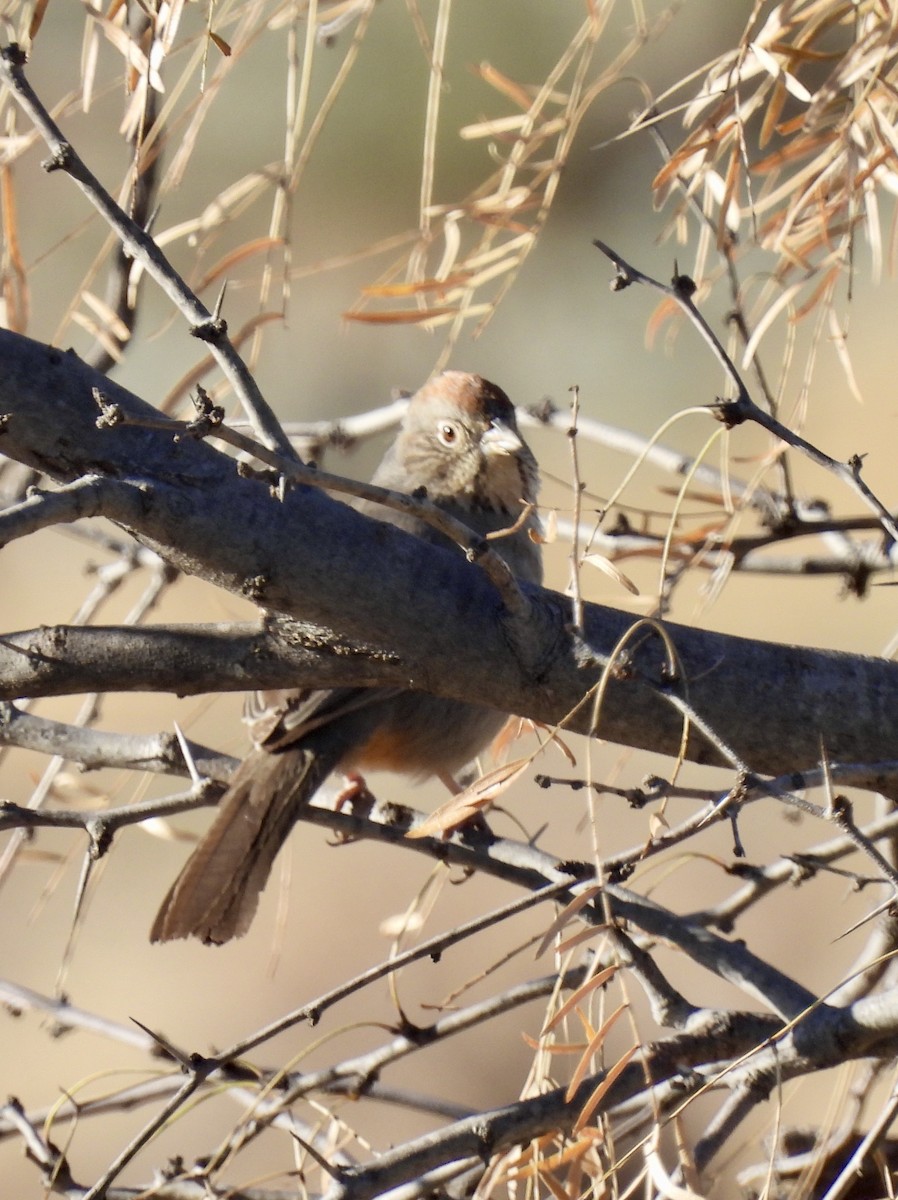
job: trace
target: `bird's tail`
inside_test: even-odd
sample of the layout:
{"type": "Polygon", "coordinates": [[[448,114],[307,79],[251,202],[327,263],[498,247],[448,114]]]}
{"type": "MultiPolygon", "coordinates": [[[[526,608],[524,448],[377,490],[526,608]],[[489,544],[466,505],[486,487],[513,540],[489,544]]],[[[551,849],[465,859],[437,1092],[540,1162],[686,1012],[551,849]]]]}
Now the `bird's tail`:
{"type": "Polygon", "coordinates": [[[247,933],[276,856],[302,809],[335,764],[315,750],[302,745],[277,753],[256,749],[238,767],[222,800],[215,821],[192,853],[164,900],[149,934],[152,942],[196,937],[208,944],[220,944],[247,933]]]}

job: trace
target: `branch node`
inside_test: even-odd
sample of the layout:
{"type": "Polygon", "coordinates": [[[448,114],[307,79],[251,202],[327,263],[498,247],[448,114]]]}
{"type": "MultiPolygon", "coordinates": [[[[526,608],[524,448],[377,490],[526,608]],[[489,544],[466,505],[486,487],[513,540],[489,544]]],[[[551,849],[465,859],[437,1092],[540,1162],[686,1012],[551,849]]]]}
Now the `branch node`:
{"type": "Polygon", "coordinates": [[[688,275],[679,273],[675,262],[675,272],[671,280],[671,285],[675,292],[682,298],[689,299],[694,295],[697,290],[697,286],[694,280],[688,275]]]}
{"type": "Polygon", "coordinates": [[[729,431],[745,422],[747,418],[742,405],[736,399],[718,399],[710,408],[716,419],[722,423],[729,431]]]}
{"type": "Polygon", "coordinates": [[[833,797],[830,808],[831,815],[836,825],[844,829],[850,829],[854,827],[853,810],[853,805],[845,795],[840,794],[833,797]]]}
{"type": "Polygon", "coordinates": [[[98,861],[107,853],[111,846],[113,838],[114,830],[103,817],[97,817],[88,821],[85,828],[89,839],[89,855],[92,861],[98,861]]]}
{"type": "Polygon", "coordinates": [[[211,317],[203,322],[190,327],[190,335],[203,342],[214,345],[218,345],[226,338],[228,326],[226,320],[222,318],[216,319],[211,317]]]}
{"type": "Polygon", "coordinates": [[[8,45],[0,50],[0,57],[12,67],[23,67],[28,62],[27,52],[16,42],[12,42],[8,45]]]}
{"type": "MultiPolygon", "coordinates": [[[[202,386],[198,385],[196,395],[192,397],[193,404],[198,416],[185,424],[185,431],[188,436],[201,440],[211,435],[224,424],[225,410],[223,406],[214,404],[206,391],[202,386]]],[[[180,440],[180,435],[176,435],[175,441],[180,440]]]]}
{"type": "Polygon", "coordinates": [[[126,416],[121,405],[110,401],[98,387],[93,387],[92,394],[94,399],[101,412],[100,416],[96,418],[96,428],[101,429],[110,428],[125,423],[126,416]]]}
{"type": "Polygon", "coordinates": [[[51,156],[41,162],[42,169],[49,174],[57,170],[67,171],[70,169],[73,158],[73,151],[69,142],[61,142],[54,150],[51,156]]]}

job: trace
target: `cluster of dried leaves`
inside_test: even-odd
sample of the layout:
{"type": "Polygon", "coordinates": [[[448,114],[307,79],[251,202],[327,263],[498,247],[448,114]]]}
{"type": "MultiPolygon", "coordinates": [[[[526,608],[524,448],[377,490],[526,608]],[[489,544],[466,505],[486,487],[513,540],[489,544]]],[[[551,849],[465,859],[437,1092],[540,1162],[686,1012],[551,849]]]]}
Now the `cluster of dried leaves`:
{"type": "Polygon", "coordinates": [[[756,4],[740,43],[713,62],[695,87],[688,79],[657,103],[651,115],[667,113],[672,97],[682,98],[684,136],[654,180],[657,204],[674,201],[675,220],[680,223],[695,205],[704,218],[695,258],[694,277],[707,283],[720,273],[719,256],[729,259],[759,248],[769,256],[752,260],[760,268],[748,320],[751,329],[743,359],[750,363],[766,332],[786,313],[794,323],[811,313],[822,314],[851,378],[843,330],[834,302],[841,287],[849,296],[859,233],[867,240],[873,274],[895,266],[898,230],[891,204],[884,214],[882,200],[898,194],[898,58],[898,13],[888,0],[852,3],[835,0],[797,0],[775,5],[756,4]]]}

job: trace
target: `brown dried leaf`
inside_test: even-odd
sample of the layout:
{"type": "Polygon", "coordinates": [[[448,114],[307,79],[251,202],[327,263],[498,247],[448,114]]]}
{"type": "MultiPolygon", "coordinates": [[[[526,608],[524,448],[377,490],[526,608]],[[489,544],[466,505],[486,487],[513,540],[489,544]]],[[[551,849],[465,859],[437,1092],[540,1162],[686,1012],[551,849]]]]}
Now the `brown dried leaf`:
{"type": "Polygon", "coordinates": [[[282,238],[265,236],[255,239],[240,246],[221,258],[195,285],[195,291],[200,293],[221,276],[225,275],[240,263],[260,253],[265,253],[272,249],[279,248],[285,244],[282,238]]]}
{"type": "Polygon", "coordinates": [[[223,38],[210,29],[208,33],[210,39],[216,46],[223,56],[230,57],[232,53],[231,45],[223,38]]]}
{"type": "Polygon", "coordinates": [[[36,0],[36,1],[29,25],[28,36],[29,41],[33,41],[39,30],[48,6],[49,0],[36,0]]]}
{"type": "Polygon", "coordinates": [[[553,1055],[566,1055],[581,1054],[583,1049],[583,1042],[569,1043],[554,1043],[545,1045],[529,1034],[523,1033],[521,1038],[529,1048],[535,1051],[546,1052],[553,1055]]]}
{"type": "Polygon", "coordinates": [[[763,148],[777,130],[777,125],[783,110],[787,94],[785,86],[782,81],[778,80],[775,86],[770,100],[767,106],[758,139],[759,147],[763,148]]]}
{"type": "Polygon", "coordinates": [[[509,78],[489,63],[485,61],[473,68],[474,72],[485,82],[514,102],[525,111],[531,107],[531,97],[525,88],[509,78]]]}
{"type": "Polygon", "coordinates": [[[569,1103],[590,1069],[591,1060],[604,1043],[610,1030],[619,1018],[629,1007],[628,1002],[623,1002],[614,1010],[595,1033],[585,1048],[570,1081],[566,1093],[565,1100],[569,1103]]]}
{"type": "Polygon", "coordinates": [[[600,884],[596,884],[579,892],[555,917],[541,940],[534,957],[538,959],[551,944],[558,932],[601,892],[602,888],[600,884]]]}
{"type": "Polygon", "coordinates": [[[439,307],[420,310],[395,310],[384,312],[346,311],[342,315],[345,320],[374,324],[418,324],[437,318],[457,315],[459,309],[452,307],[439,307]]]}
{"type": "Polygon", "coordinates": [[[602,970],[575,990],[568,999],[545,1025],[541,1031],[543,1037],[557,1027],[581,1001],[593,991],[607,983],[620,968],[619,964],[612,964],[602,970]]]}
{"type": "Polygon", "coordinates": [[[442,837],[452,832],[495,800],[532,765],[532,757],[528,756],[503,765],[487,773],[438,808],[420,825],[406,834],[407,838],[442,837]]]}
{"type": "Polygon", "coordinates": [[[637,1044],[625,1052],[615,1065],[608,1072],[603,1080],[589,1097],[573,1129],[574,1134],[579,1134],[588,1123],[593,1114],[605,1095],[639,1049],[637,1044]]]}
{"type": "Polygon", "coordinates": [[[430,291],[443,292],[453,287],[465,285],[470,277],[470,271],[462,271],[442,279],[433,278],[414,282],[406,282],[397,284],[369,285],[365,286],[361,289],[363,295],[378,298],[398,298],[412,296],[430,291]]]}
{"type": "Polygon", "coordinates": [[[27,274],[21,253],[12,169],[7,163],[0,170],[0,208],[2,212],[3,242],[5,249],[6,268],[3,272],[3,296],[6,307],[5,321],[8,328],[14,332],[23,333],[27,330],[29,311],[29,292],[27,274]]]}

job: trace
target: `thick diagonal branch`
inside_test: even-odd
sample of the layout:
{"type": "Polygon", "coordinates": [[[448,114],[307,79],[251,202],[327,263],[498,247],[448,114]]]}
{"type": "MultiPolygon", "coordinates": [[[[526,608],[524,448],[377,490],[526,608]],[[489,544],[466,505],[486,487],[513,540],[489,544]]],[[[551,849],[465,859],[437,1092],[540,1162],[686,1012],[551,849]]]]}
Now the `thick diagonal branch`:
{"type": "MultiPolygon", "coordinates": [[[[296,642],[304,657],[293,681],[395,683],[466,699],[588,732],[592,726],[591,705],[581,703],[601,677],[613,648],[633,622],[628,613],[585,604],[582,639],[569,632],[570,602],[555,593],[530,588],[527,628],[511,631],[509,614],[488,577],[459,553],[425,545],[400,530],[363,516],[310,487],[295,488],[279,499],[261,480],[240,476],[233,460],[202,441],[174,438],[159,428],[157,412],[71,356],[0,330],[0,413],[8,414],[1,444],[7,454],[66,484],[90,474],[111,482],[96,501],[103,512],[181,569],[306,623],[296,642]],[[96,387],[137,423],[97,429],[96,387]],[[141,428],[139,421],[152,418],[157,428],[141,428]]],[[[897,665],[880,660],[725,636],[669,624],[664,627],[679,656],[681,677],[671,681],[664,647],[650,632],[631,642],[626,662],[618,664],[599,714],[598,734],[610,740],[668,753],[678,750],[682,720],[663,698],[666,688],[687,694],[689,703],[753,771],[775,774],[816,765],[822,741],[831,761],[875,762],[896,757],[897,665]]],[[[83,631],[34,632],[5,638],[6,662],[17,662],[2,693],[8,697],[101,687],[155,688],[183,693],[238,685],[225,631],[210,631],[224,653],[217,682],[205,667],[192,677],[190,656],[179,660],[172,644],[161,659],[162,634],[150,630],[107,640],[107,653],[85,658],[80,682],[71,669],[83,631]]],[[[267,653],[245,659],[240,688],[284,682],[283,655],[293,650],[262,631],[267,653]]],[[[698,761],[720,762],[720,754],[694,735],[687,752],[698,761]]],[[[208,640],[210,629],[198,629],[197,639],[208,640]]]]}

